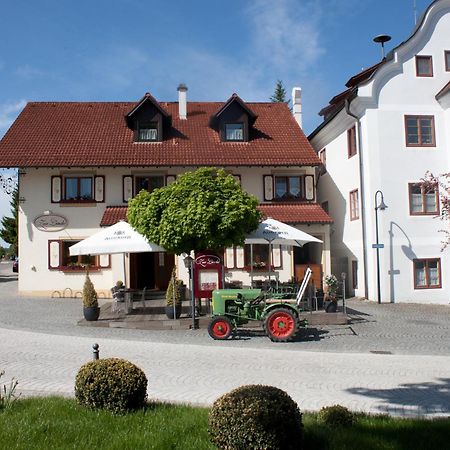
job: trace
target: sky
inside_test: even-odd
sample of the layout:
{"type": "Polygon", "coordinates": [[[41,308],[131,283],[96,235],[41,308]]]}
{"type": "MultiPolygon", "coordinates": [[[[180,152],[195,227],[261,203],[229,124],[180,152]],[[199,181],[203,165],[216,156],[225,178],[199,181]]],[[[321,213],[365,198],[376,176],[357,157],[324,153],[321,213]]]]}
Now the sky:
{"type": "MultiPolygon", "coordinates": [[[[303,128],[307,136],[321,121],[318,113],[333,96],[345,89],[345,83],[350,77],[381,60],[381,48],[371,40],[378,34],[389,34],[393,39],[385,45],[388,51],[409,37],[414,27],[414,3],[419,17],[432,0],[141,0],[0,0],[0,138],[4,134],[28,101],[137,101],[148,91],[159,101],[177,101],[177,87],[181,82],[188,85],[188,101],[225,101],[235,92],[245,101],[268,101],[273,92],[277,80],[282,80],[289,99],[294,86],[302,87],[303,107],[303,128]]],[[[9,213],[9,202],[0,194],[0,217],[9,213]]]]}

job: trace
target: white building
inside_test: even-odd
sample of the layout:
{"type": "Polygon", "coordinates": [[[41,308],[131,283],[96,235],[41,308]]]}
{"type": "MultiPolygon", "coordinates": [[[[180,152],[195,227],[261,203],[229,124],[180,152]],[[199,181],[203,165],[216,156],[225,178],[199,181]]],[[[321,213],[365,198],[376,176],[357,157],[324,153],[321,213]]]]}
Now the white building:
{"type": "MultiPolygon", "coordinates": [[[[321,163],[286,104],[278,103],[245,103],[234,93],[226,103],[202,102],[187,102],[186,89],[182,84],[179,88],[179,102],[160,103],[147,93],[138,103],[108,102],[61,103],[57,102],[28,103],[0,143],[0,167],[18,167],[20,192],[19,227],[19,254],[20,260],[19,293],[29,295],[71,296],[81,292],[84,279],[84,265],[89,262],[91,277],[97,291],[108,297],[115,281],[124,279],[122,256],[70,257],[68,249],[73,244],[126,217],[128,199],[144,188],[151,190],[174,181],[179,174],[203,166],[223,167],[239,180],[246,191],[258,197],[263,214],[296,226],[322,240],[323,244],[308,244],[301,248],[273,246],[273,273],[283,282],[302,276],[305,265],[316,264],[320,287],[322,275],[330,272],[329,225],[332,220],[316,201],[315,184],[315,169],[321,163]]],[[[164,253],[140,253],[126,259],[126,281],[130,288],[166,289],[173,266],[177,266],[178,276],[187,283],[188,276],[182,262],[176,265],[176,256],[164,253]]],[[[249,284],[251,263],[247,248],[224,249],[226,281],[249,284]]],[[[266,277],[268,270],[261,267],[268,263],[268,246],[254,246],[254,260],[260,264],[255,279],[266,277]]]]}
{"type": "Polygon", "coordinates": [[[427,169],[435,174],[449,172],[450,165],[450,0],[437,0],[432,2],[418,22],[411,36],[388,54],[381,62],[353,77],[346,84],[348,89],[332,99],[329,105],[321,111],[324,121],[308,138],[326,166],[326,172],[321,175],[318,187],[319,202],[327,204],[334,223],[331,230],[332,271],[338,276],[343,270],[348,273],[348,287],[354,295],[378,300],[377,266],[376,233],[376,215],[378,215],[379,241],[385,248],[379,249],[380,297],[382,302],[413,302],[446,304],[450,302],[450,250],[441,252],[443,222],[435,218],[440,208],[437,192],[425,192],[421,183],[427,169]],[[375,211],[383,196],[388,209],[375,211]]]}

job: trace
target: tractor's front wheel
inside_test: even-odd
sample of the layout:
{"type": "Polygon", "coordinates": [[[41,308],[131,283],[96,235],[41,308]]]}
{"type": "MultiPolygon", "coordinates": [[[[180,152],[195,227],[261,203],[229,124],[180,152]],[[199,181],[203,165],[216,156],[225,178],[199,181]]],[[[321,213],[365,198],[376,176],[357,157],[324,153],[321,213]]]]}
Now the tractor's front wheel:
{"type": "Polygon", "coordinates": [[[232,323],[228,317],[224,316],[218,316],[211,321],[208,326],[208,332],[211,337],[216,340],[223,340],[228,339],[232,332],[233,327],[232,323]]]}
{"type": "Polygon", "coordinates": [[[293,339],[299,330],[299,321],[297,315],[292,311],[286,308],[278,308],[269,312],[264,323],[264,328],[267,335],[273,342],[287,342],[293,339]]]}

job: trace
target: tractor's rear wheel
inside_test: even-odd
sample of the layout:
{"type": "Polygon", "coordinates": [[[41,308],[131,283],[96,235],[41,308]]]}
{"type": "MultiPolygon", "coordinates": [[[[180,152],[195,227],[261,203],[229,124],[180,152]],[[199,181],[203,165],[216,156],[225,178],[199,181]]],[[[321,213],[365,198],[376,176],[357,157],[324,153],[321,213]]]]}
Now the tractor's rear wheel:
{"type": "Polygon", "coordinates": [[[292,311],[286,308],[278,308],[269,312],[264,323],[264,328],[267,335],[273,342],[287,342],[293,339],[299,330],[299,321],[297,315],[292,311]]]}
{"type": "Polygon", "coordinates": [[[232,333],[233,327],[232,323],[228,317],[224,316],[218,316],[211,321],[208,326],[208,332],[211,337],[216,340],[224,340],[228,338],[232,333]]]}

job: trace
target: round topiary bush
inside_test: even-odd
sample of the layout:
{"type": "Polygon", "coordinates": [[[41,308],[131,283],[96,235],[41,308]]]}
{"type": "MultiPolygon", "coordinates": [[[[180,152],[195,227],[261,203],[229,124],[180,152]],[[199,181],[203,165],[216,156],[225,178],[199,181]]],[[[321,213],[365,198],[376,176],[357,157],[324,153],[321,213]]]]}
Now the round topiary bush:
{"type": "Polygon", "coordinates": [[[273,386],[255,385],[246,385],[238,388],[224,395],[215,401],[209,414],[209,425],[208,430],[212,443],[222,450],[260,450],[269,449],[298,450],[302,448],[303,436],[302,416],[297,405],[287,393],[273,386]]]}
{"type": "Polygon", "coordinates": [[[93,408],[103,408],[111,411],[115,413],[121,413],[144,406],[147,396],[147,379],[143,371],[135,365],[126,360],[117,358],[108,358],[92,361],[85,364],[79,369],[75,382],[75,395],[78,402],[83,405],[93,408]]]}
{"type": "Polygon", "coordinates": [[[340,405],[332,405],[334,406],[324,407],[319,411],[318,416],[318,421],[323,424],[333,427],[351,427],[354,422],[354,414],[345,407],[340,405]]]}

